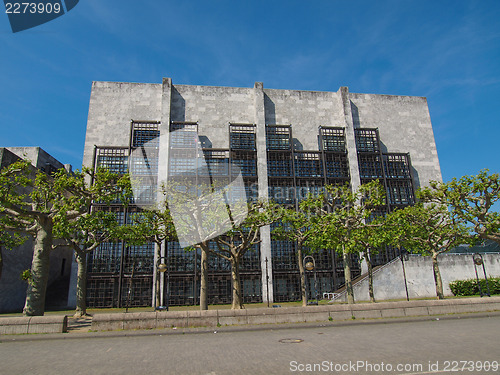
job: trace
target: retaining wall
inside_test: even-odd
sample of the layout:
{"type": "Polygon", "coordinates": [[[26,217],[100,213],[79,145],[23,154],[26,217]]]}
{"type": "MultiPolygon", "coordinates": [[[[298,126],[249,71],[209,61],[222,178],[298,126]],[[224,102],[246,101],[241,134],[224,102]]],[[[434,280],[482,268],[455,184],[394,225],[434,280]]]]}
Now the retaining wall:
{"type": "MultiPolygon", "coordinates": [[[[409,297],[410,299],[436,297],[436,291],[431,258],[417,255],[410,255],[404,263],[409,297]]],[[[373,278],[375,299],[377,300],[400,299],[406,298],[402,261],[398,258],[392,262],[376,270],[373,278]]],[[[444,296],[453,296],[448,283],[456,280],[475,279],[476,275],[472,258],[472,254],[440,254],[438,259],[443,285],[444,296]]],[[[488,277],[500,277],[500,253],[486,253],[482,254],[486,271],[488,277]]],[[[355,301],[369,301],[368,284],[368,276],[353,285],[355,301]]],[[[482,266],[477,268],[479,278],[484,279],[482,266]]],[[[342,302],[346,300],[345,292],[336,299],[342,302]]]]}
{"type": "Polygon", "coordinates": [[[459,313],[500,311],[500,297],[491,297],[489,298],[473,298],[446,300],[433,300],[372,303],[350,305],[344,304],[281,308],[261,308],[237,310],[180,311],[131,313],[109,314],[97,314],[93,317],[91,329],[98,331],[163,328],[214,327],[232,325],[291,323],[330,321],[339,321],[355,319],[368,319],[424,316],[459,313]]]}
{"type": "Polygon", "coordinates": [[[17,334],[40,333],[62,333],[67,332],[67,316],[61,316],[49,315],[47,316],[19,317],[8,317],[0,318],[0,334],[17,334]]]}

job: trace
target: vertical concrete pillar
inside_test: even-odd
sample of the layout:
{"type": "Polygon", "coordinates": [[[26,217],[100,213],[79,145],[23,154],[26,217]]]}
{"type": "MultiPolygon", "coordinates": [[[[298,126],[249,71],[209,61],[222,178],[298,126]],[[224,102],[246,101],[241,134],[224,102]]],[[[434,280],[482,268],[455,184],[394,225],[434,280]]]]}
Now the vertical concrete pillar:
{"type": "Polygon", "coordinates": [[[351,104],[349,97],[349,92],[348,87],[339,87],[338,94],[340,98],[340,110],[343,120],[343,125],[345,129],[347,152],[349,166],[351,187],[352,187],[353,191],[358,189],[361,184],[360,177],[358,159],[354,130],[354,125],[352,117],[351,104]]]}
{"type": "MultiPolygon", "coordinates": [[[[167,181],[169,153],[169,142],[170,134],[169,134],[171,118],[171,108],[172,86],[172,82],[171,78],[163,78],[162,87],[161,123],[159,125],[160,137],[159,142],[158,159],[157,203],[162,204],[165,199],[161,189],[162,183],[167,181]]],[[[156,270],[159,262],[157,244],[155,244],[153,281],[152,296],[152,303],[154,306],[154,300],[156,292],[156,280],[157,274],[156,270]]],[[[163,306],[164,303],[164,292],[165,286],[163,277],[160,278],[160,301],[163,306]]],[[[163,244],[160,249],[160,256],[165,257],[165,249],[163,244]]]]}
{"type": "MultiPolygon", "coordinates": [[[[255,101],[255,113],[256,135],[257,157],[258,189],[259,199],[268,199],[267,151],[266,146],[266,133],[265,110],[263,82],[256,82],[254,87],[255,101]]],[[[260,250],[262,277],[262,290],[263,302],[273,302],[273,289],[272,268],[271,245],[270,226],[261,227],[260,233],[261,239],[260,250]],[[268,260],[266,268],[266,259],[268,260]]]]}

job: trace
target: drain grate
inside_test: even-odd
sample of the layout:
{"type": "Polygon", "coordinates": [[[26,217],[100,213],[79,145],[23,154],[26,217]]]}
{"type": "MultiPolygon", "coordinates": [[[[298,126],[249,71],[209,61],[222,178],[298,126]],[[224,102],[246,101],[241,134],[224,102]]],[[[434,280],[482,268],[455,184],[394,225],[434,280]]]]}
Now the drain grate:
{"type": "Polygon", "coordinates": [[[285,338],[287,339],[280,339],[279,342],[282,343],[300,343],[304,341],[303,339],[285,338]]]}

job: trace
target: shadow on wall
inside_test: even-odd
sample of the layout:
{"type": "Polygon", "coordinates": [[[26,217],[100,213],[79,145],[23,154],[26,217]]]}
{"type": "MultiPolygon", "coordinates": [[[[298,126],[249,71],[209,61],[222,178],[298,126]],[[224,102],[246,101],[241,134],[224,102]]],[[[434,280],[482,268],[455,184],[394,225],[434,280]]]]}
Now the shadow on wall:
{"type": "Polygon", "coordinates": [[[357,106],[351,101],[350,103],[351,105],[351,111],[353,123],[353,126],[355,129],[360,127],[359,111],[357,106]]]}
{"type": "Polygon", "coordinates": [[[202,148],[212,148],[212,143],[208,137],[206,136],[199,136],[199,138],[201,145],[202,148]]]}
{"type": "Polygon", "coordinates": [[[185,100],[179,92],[175,87],[172,88],[171,109],[171,121],[178,122],[182,122],[186,121],[185,118],[185,114],[186,104],[185,100]]]}
{"type": "Polygon", "coordinates": [[[264,93],[265,116],[265,120],[266,124],[276,124],[276,116],[275,103],[269,98],[267,94],[264,93]]]}

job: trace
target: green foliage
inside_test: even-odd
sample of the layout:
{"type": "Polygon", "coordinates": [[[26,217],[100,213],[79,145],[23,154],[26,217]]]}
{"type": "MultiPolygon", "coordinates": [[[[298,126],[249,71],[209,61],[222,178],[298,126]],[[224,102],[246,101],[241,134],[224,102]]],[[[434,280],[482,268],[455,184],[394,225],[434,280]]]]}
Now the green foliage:
{"type": "Polygon", "coordinates": [[[494,210],[494,206],[500,199],[500,175],[497,173],[490,174],[487,169],[480,171],[477,175],[469,176],[464,176],[459,179],[453,178],[449,183],[443,183],[434,181],[430,183],[430,187],[422,190],[419,197],[424,201],[437,203],[447,205],[454,217],[466,223],[470,223],[478,236],[483,239],[490,239],[500,244],[500,213],[494,210]]]}
{"type": "Polygon", "coordinates": [[[218,256],[229,261],[240,260],[246,252],[254,245],[260,242],[260,228],[264,226],[269,225],[281,219],[283,212],[282,208],[272,202],[262,201],[248,203],[248,211],[247,215],[240,225],[233,226],[233,229],[215,238],[217,246],[217,250],[213,251],[218,256]]]}
{"type": "Polygon", "coordinates": [[[164,240],[171,241],[176,240],[176,231],[168,206],[162,209],[158,208],[152,208],[135,213],[132,217],[131,224],[123,226],[119,228],[120,233],[120,237],[130,244],[135,245],[140,245],[149,242],[154,242],[160,245],[164,240]]]}
{"type": "Polygon", "coordinates": [[[461,221],[456,221],[444,205],[432,204],[424,205],[420,203],[415,205],[391,212],[386,218],[386,227],[385,235],[388,242],[393,245],[399,247],[403,247],[410,252],[419,253],[427,256],[432,255],[436,256],[458,245],[471,242],[471,237],[468,229],[461,221]]]}
{"type": "Polygon", "coordinates": [[[12,249],[21,245],[27,240],[27,237],[18,233],[10,233],[0,228],[0,247],[3,247],[7,249],[12,249]]]}
{"type": "Polygon", "coordinates": [[[317,200],[308,203],[310,209],[315,208],[319,217],[311,228],[313,235],[306,241],[306,245],[316,248],[330,248],[345,253],[358,253],[365,246],[361,246],[360,239],[371,239],[371,246],[377,246],[381,241],[379,232],[370,232],[372,228],[380,225],[370,221],[377,208],[385,204],[385,191],[378,181],[373,181],[359,187],[356,191],[352,191],[349,185],[339,186],[327,186],[325,195],[321,201],[317,200]]]}
{"type": "MultiPolygon", "coordinates": [[[[470,279],[466,280],[458,280],[450,282],[449,285],[450,289],[455,296],[467,296],[480,295],[478,284],[476,279],[470,279]]],[[[500,278],[489,278],[488,283],[489,289],[491,294],[500,294],[500,278]]],[[[487,292],[488,290],[485,278],[479,280],[479,281],[483,294],[487,292]]]]}
{"type": "Polygon", "coordinates": [[[33,285],[34,282],[32,272],[31,274],[31,270],[28,269],[21,272],[20,276],[21,280],[25,281],[26,282],[30,285],[33,285]]]}

